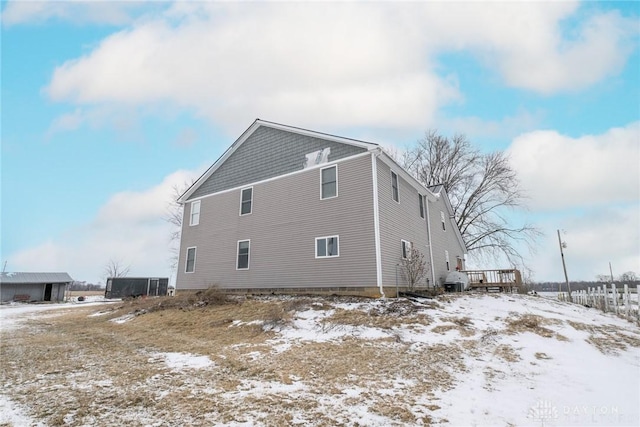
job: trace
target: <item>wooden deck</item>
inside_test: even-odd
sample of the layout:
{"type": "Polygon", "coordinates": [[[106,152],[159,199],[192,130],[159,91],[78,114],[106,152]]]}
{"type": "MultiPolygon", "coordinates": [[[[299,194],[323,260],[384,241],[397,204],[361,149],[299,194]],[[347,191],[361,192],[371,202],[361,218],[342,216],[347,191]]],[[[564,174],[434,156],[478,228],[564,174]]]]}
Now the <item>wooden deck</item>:
{"type": "Polygon", "coordinates": [[[499,270],[470,270],[462,271],[462,273],[466,273],[469,278],[469,287],[473,290],[483,290],[487,292],[513,292],[518,290],[522,283],[520,271],[516,269],[501,269],[499,270]]]}

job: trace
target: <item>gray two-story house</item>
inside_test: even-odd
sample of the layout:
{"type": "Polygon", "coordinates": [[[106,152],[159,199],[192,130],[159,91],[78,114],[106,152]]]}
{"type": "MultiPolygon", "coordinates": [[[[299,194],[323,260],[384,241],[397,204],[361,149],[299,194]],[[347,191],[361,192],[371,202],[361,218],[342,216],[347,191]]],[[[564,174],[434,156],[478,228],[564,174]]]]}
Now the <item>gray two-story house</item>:
{"type": "Polygon", "coordinates": [[[457,268],[463,269],[466,250],[444,190],[438,187],[428,189],[412,177],[376,144],[325,134],[257,119],[198,180],[178,199],[184,206],[184,211],[177,279],[177,290],[195,290],[216,286],[228,290],[252,292],[330,292],[395,297],[396,283],[405,288],[401,260],[409,254],[411,246],[423,252],[429,273],[419,286],[442,284],[448,272],[457,268]]]}

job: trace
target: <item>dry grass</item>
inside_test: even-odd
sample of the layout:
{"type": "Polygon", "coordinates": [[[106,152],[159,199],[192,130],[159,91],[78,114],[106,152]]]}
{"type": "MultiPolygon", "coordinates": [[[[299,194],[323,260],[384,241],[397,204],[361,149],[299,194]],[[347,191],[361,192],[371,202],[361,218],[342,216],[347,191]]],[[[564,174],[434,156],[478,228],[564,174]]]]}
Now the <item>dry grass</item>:
{"type": "Polygon", "coordinates": [[[432,328],[431,331],[432,332],[440,334],[444,334],[449,331],[454,330],[458,331],[461,336],[466,337],[470,337],[475,335],[477,331],[473,326],[473,323],[469,317],[443,317],[442,321],[450,323],[451,324],[444,324],[438,325],[432,328]]]}
{"type": "Polygon", "coordinates": [[[105,290],[100,290],[96,291],[68,291],[67,293],[70,297],[87,296],[104,296],[105,292],[105,290]]]}
{"type": "Polygon", "coordinates": [[[502,344],[495,349],[493,354],[507,362],[517,362],[521,360],[521,358],[514,348],[511,346],[506,344],[502,344]]]}
{"type": "MultiPolygon", "coordinates": [[[[137,299],[99,308],[84,307],[54,319],[33,319],[17,334],[3,333],[0,355],[2,359],[2,379],[7,394],[18,403],[30,407],[32,416],[50,425],[149,425],[160,419],[166,425],[208,425],[236,422],[289,426],[296,417],[304,416],[308,424],[321,426],[351,423],[348,413],[341,415],[332,409],[336,402],[344,406],[361,405],[389,419],[391,426],[431,422],[430,409],[408,410],[418,404],[416,397],[433,396],[435,391],[454,387],[453,373],[464,368],[459,347],[440,345],[417,350],[403,344],[386,340],[361,340],[354,337],[335,342],[302,342],[284,351],[275,352],[269,341],[276,337],[274,330],[292,320],[297,312],[310,309],[327,310],[332,304],[315,299],[244,299],[192,294],[173,298],[137,299]],[[185,352],[209,356],[216,368],[194,371],[170,371],[163,362],[151,355],[156,352],[185,352]],[[139,314],[127,323],[119,324],[109,321],[130,313],[139,314]],[[400,401],[380,391],[386,389],[403,391],[400,401]],[[399,375],[410,378],[398,386],[399,375]],[[103,309],[101,316],[88,316],[103,309]],[[254,382],[268,389],[255,389],[254,382]],[[298,390],[293,395],[284,386],[298,390]],[[247,415],[246,407],[252,408],[252,415],[247,415]]],[[[390,304],[372,312],[339,310],[335,320],[353,324],[388,328],[406,321],[410,323],[428,319],[422,315],[402,316],[410,307],[390,304]]]]}
{"type": "Polygon", "coordinates": [[[332,315],[324,319],[322,322],[325,327],[329,327],[333,325],[363,326],[374,327],[388,330],[399,327],[403,325],[414,324],[428,325],[432,322],[431,318],[425,314],[421,313],[417,314],[414,308],[407,309],[407,305],[400,306],[400,304],[392,303],[387,307],[374,309],[367,312],[357,310],[337,308],[332,315]]]}
{"type": "Polygon", "coordinates": [[[507,332],[511,334],[516,334],[526,332],[530,332],[546,338],[554,338],[563,341],[568,341],[567,338],[551,329],[546,327],[550,325],[560,325],[562,322],[555,319],[547,318],[538,315],[528,314],[512,314],[510,318],[507,319],[507,332]]]}
{"type": "Polygon", "coordinates": [[[574,329],[587,332],[589,335],[586,341],[594,346],[604,354],[617,354],[621,350],[625,350],[630,347],[636,348],[640,347],[640,333],[635,333],[629,330],[625,331],[613,327],[609,325],[588,325],[584,323],[572,321],[567,321],[574,329]]]}
{"type": "MultiPolygon", "coordinates": [[[[31,415],[49,425],[185,425],[202,426],[237,423],[286,426],[297,423],[316,426],[359,425],[353,407],[383,418],[389,425],[433,425],[447,422],[435,413],[441,406],[435,396],[454,387],[456,375],[468,371],[464,358],[492,356],[491,364],[482,370],[488,388],[508,374],[494,367],[503,360],[506,365],[522,361],[516,348],[499,342],[502,335],[530,332],[549,338],[563,339],[553,328],[560,322],[538,316],[509,314],[505,329],[476,330],[470,317],[450,315],[434,326],[438,314],[421,305],[402,300],[361,305],[367,300],[354,298],[254,297],[227,296],[215,290],[164,298],[138,299],[97,307],[81,307],[59,317],[36,317],[17,333],[3,331],[0,349],[1,376],[6,394],[30,409],[31,415]],[[292,340],[284,345],[279,332],[310,313],[324,317],[316,324],[318,335],[332,328],[379,328],[387,338],[363,339],[346,333],[336,340],[292,340]],[[196,370],[170,370],[160,353],[179,352],[208,356],[215,367],[196,370]],[[426,331],[444,334],[453,329],[466,339],[453,338],[446,344],[405,343],[398,329],[426,331]],[[135,313],[130,321],[120,324],[110,321],[135,313]],[[354,303],[351,310],[334,306],[346,302],[354,303]],[[88,316],[99,311],[101,316],[88,316]]],[[[598,340],[617,340],[619,345],[640,347],[640,336],[571,322],[572,327],[589,332],[595,346],[613,345],[598,340]]],[[[535,353],[536,359],[549,359],[545,353],[535,353]]]]}

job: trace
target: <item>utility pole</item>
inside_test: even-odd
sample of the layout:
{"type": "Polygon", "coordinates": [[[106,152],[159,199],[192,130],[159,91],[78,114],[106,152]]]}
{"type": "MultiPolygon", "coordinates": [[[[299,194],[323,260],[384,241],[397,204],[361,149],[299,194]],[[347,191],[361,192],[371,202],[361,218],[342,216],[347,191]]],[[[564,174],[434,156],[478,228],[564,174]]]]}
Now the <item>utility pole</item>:
{"type": "Polygon", "coordinates": [[[571,291],[567,273],[564,255],[563,250],[563,248],[566,248],[566,243],[561,240],[560,234],[560,230],[558,229],[557,231],[558,239],[560,250],[562,262],[564,272],[565,280],[567,286],[569,298],[569,302],[572,302],[571,291]]]}
{"type": "Polygon", "coordinates": [[[609,262],[610,273],[611,283],[615,282],[614,281],[612,270],[611,262],[609,262]]]}

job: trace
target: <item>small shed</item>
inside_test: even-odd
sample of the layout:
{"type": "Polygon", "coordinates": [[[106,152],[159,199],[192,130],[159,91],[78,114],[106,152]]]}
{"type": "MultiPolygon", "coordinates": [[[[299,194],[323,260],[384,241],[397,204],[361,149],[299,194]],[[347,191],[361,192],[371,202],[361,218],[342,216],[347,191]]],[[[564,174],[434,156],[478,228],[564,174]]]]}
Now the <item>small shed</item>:
{"type": "Polygon", "coordinates": [[[40,301],[63,301],[66,289],[74,280],[65,272],[50,273],[26,272],[2,272],[0,276],[0,302],[21,301],[33,302],[40,301]]]}
{"type": "Polygon", "coordinates": [[[168,278],[146,277],[121,277],[117,278],[108,278],[106,283],[105,298],[121,298],[145,296],[166,296],[168,293],[168,278]]]}

